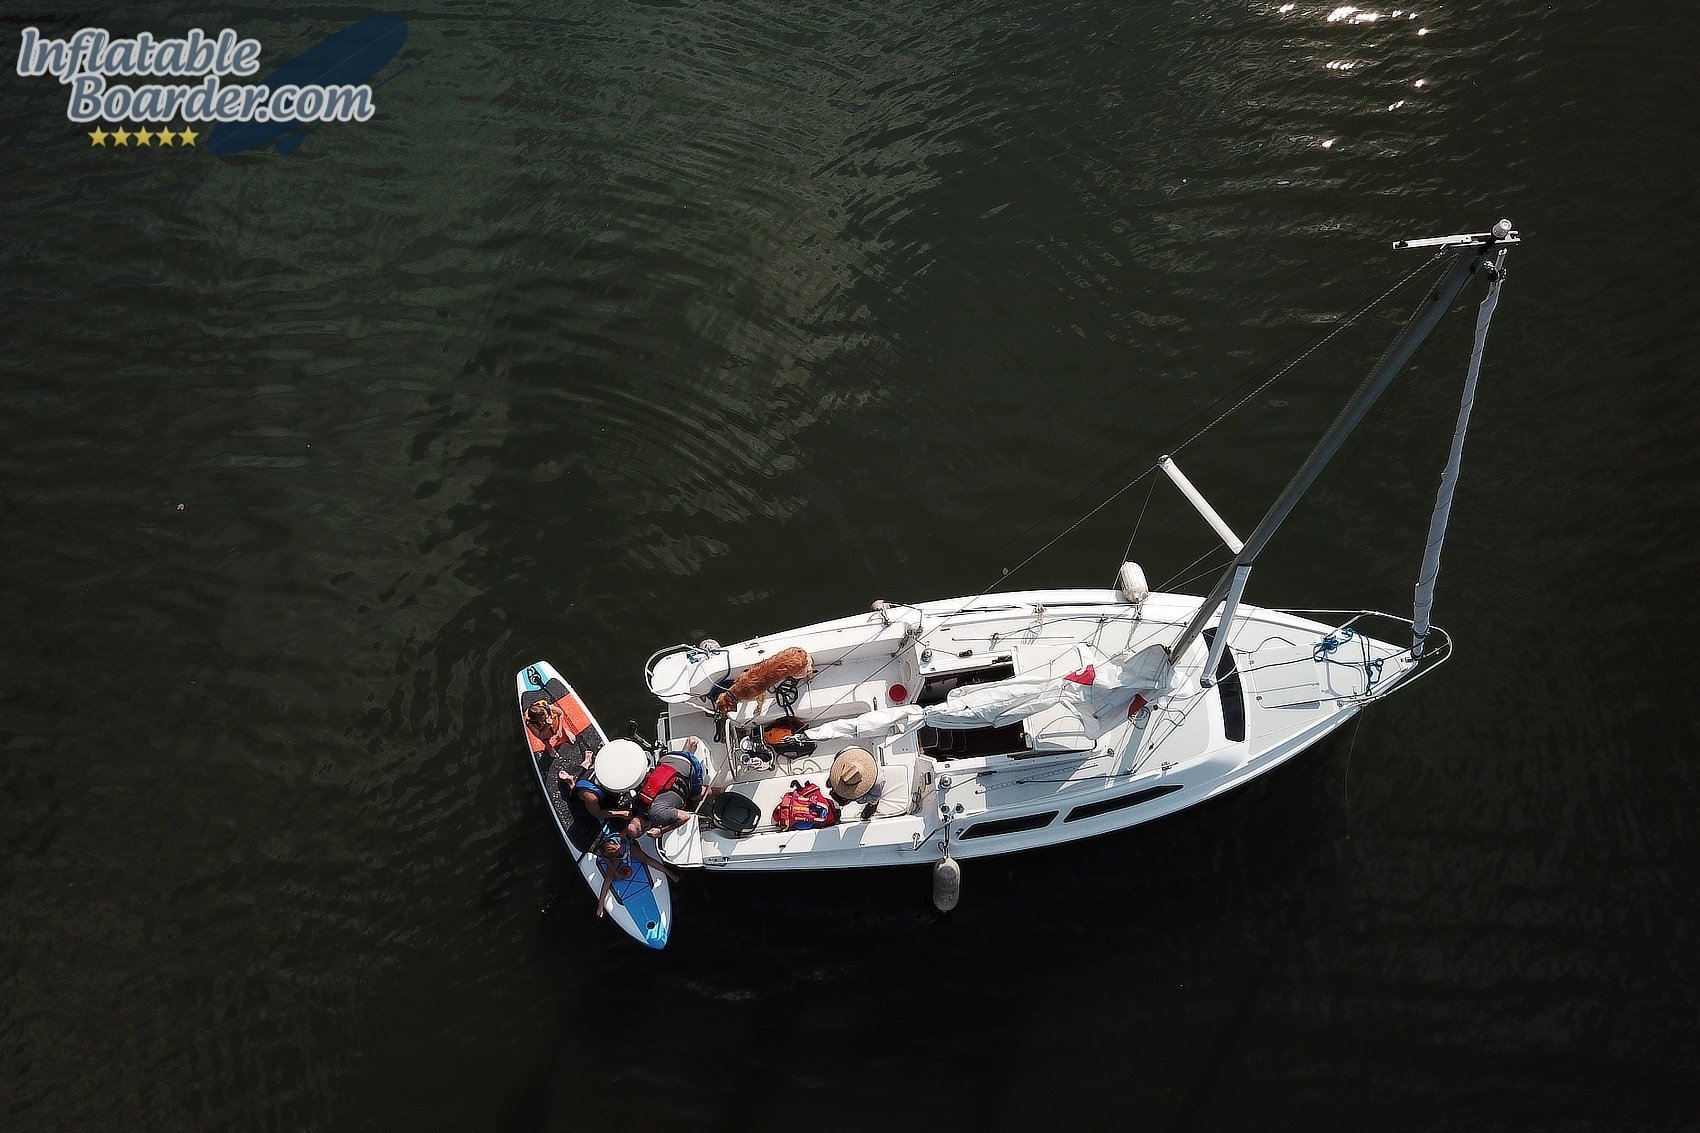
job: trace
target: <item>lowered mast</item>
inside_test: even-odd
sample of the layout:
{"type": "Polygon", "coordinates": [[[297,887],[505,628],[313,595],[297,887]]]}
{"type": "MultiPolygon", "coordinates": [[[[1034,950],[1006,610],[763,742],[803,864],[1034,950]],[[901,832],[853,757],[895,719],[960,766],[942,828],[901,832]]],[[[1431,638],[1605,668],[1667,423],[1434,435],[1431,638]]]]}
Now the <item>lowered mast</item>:
{"type": "Polygon", "coordinates": [[[1434,290],[1429,293],[1378,364],[1363,381],[1253,532],[1168,651],[1172,662],[1178,662],[1221,605],[1223,631],[1216,634],[1199,678],[1202,687],[1210,687],[1223,650],[1227,647],[1233,615],[1257,555],[1389,385],[1413,357],[1474,273],[1495,253],[1519,242],[1510,222],[1502,219],[1490,232],[1394,242],[1394,249],[1427,248],[1456,253],[1452,264],[1434,290]]]}

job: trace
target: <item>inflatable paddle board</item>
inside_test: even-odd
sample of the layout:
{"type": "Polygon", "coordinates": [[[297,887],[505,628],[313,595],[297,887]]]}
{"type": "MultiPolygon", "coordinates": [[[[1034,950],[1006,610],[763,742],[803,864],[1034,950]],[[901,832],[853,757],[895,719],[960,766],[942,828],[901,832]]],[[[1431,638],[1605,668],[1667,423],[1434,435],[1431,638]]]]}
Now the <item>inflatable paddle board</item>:
{"type": "MultiPolygon", "coordinates": [[[[571,792],[563,793],[556,772],[556,760],[524,722],[523,713],[532,703],[543,698],[562,710],[573,739],[559,749],[567,757],[601,750],[607,738],[578,695],[550,664],[541,660],[517,672],[516,681],[522,732],[527,741],[529,760],[557,826],[594,899],[601,891],[606,860],[594,853],[592,843],[600,827],[571,792]]],[[[606,902],[607,916],[630,936],[652,949],[662,949],[668,942],[672,913],[668,879],[634,856],[632,877],[615,883],[606,902]]]]}

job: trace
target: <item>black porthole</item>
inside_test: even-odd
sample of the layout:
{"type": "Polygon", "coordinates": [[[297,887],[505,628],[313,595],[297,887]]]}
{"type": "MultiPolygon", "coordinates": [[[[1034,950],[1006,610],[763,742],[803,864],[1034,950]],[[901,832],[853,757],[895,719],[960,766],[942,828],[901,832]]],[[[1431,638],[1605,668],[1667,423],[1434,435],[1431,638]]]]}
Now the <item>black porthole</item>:
{"type": "Polygon", "coordinates": [[[1065,819],[1065,823],[1089,819],[1120,810],[1130,808],[1183,789],[1183,784],[1166,784],[1134,792],[1128,795],[1086,804],[1073,808],[1065,819]]]}
{"type": "Polygon", "coordinates": [[[1058,811],[1053,811],[973,824],[958,836],[960,840],[1002,835],[1036,829],[1046,826],[1057,816],[1058,811]]]}

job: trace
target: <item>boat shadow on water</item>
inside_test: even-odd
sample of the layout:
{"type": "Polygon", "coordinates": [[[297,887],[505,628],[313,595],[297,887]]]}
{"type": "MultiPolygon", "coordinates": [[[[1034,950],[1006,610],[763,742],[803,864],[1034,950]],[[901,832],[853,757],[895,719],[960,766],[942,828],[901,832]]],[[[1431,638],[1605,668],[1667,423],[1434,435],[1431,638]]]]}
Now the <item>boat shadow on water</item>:
{"type": "MultiPolygon", "coordinates": [[[[1210,1048],[1195,1052],[1191,1066],[1173,1053],[1175,1082],[1189,1087],[1173,1102],[1184,1112],[1253,1012],[1267,972],[1303,948],[1303,928],[1317,903],[1348,877],[1342,784],[1353,744],[1350,733],[1325,741],[1313,757],[1188,811],[1083,843],[967,862],[962,905],[942,914],[927,904],[927,868],[827,871],[804,875],[689,873],[676,890],[685,928],[664,953],[639,949],[577,916],[542,918],[540,950],[563,958],[539,995],[552,1005],[558,1031],[504,1098],[504,1125],[545,1127],[567,1110],[583,1050],[584,1020],[595,1019],[603,1041],[655,1050],[651,1025],[658,1016],[711,1020],[715,1047],[725,1052],[785,1052],[854,1041],[794,1006],[829,1005],[830,1014],[876,1019],[904,1034],[926,1033],[944,1023],[975,1050],[1001,1044],[1016,1050],[1048,1039],[1061,1024],[1057,1005],[1078,997],[1081,972],[1137,980],[1147,987],[1153,1018],[1199,999],[1214,1021],[1210,1048]]],[[[810,1086],[813,1069],[795,1059],[763,1057],[765,1087],[757,1098],[730,1081],[710,1088],[676,1115],[713,1128],[765,1127],[781,1118],[786,1084],[810,1086]]],[[[917,1053],[907,1044],[854,1051],[876,1078],[906,1073],[917,1053]]],[[[957,1118],[995,1128],[1009,1117],[997,1092],[952,1100],[957,1118]]],[[[655,1065],[635,1071],[623,1088],[661,1090],[664,1116],[667,1052],[654,1051],[655,1065]]],[[[565,867],[556,881],[573,884],[565,867]]]]}

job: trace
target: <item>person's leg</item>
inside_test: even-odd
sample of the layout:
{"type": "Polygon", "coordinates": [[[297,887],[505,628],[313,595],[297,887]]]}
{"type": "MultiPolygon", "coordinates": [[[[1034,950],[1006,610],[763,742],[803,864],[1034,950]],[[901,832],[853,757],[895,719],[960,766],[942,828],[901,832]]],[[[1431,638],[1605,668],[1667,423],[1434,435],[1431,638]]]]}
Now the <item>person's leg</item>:
{"type": "Polygon", "coordinates": [[[632,847],[634,853],[652,867],[659,871],[665,876],[672,880],[677,880],[677,874],[664,863],[647,853],[641,846],[634,843],[632,847]]]}

